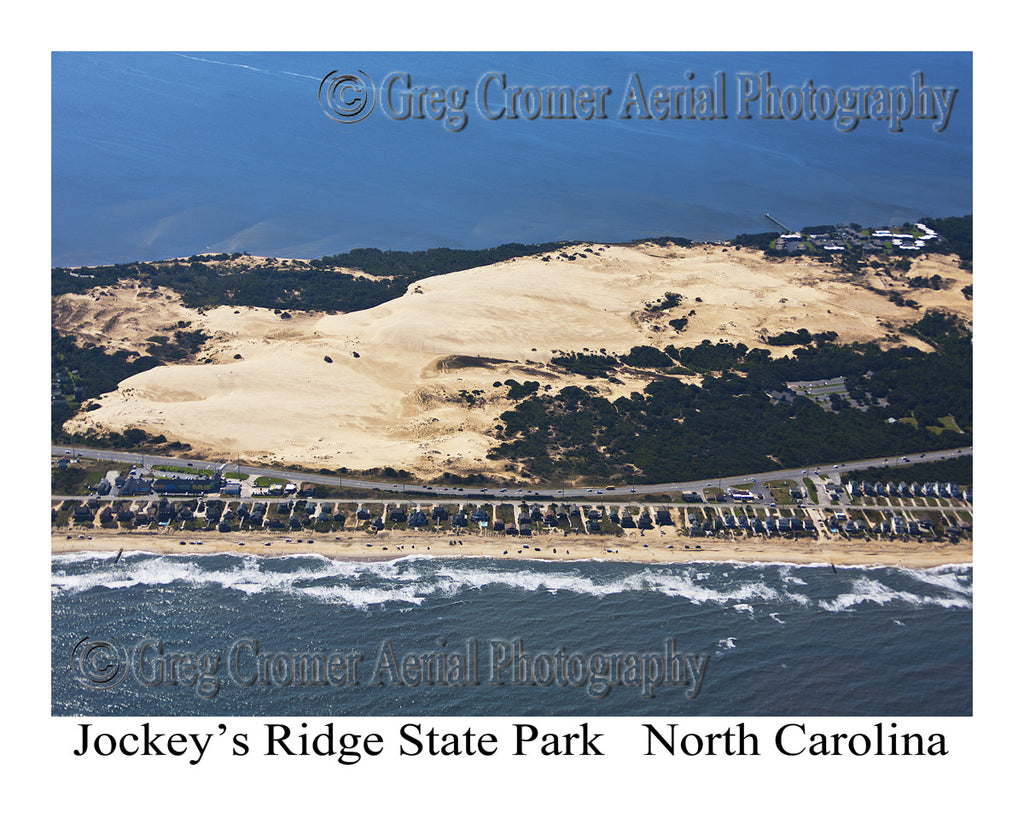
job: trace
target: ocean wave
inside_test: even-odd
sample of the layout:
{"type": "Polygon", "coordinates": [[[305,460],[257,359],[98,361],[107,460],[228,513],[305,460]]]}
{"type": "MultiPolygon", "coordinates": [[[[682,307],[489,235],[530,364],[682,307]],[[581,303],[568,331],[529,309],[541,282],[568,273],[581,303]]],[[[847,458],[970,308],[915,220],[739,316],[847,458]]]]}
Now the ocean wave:
{"type": "Polygon", "coordinates": [[[120,561],[100,552],[55,556],[52,562],[51,596],[81,594],[94,589],[157,588],[214,586],[248,595],[275,594],[293,595],[359,609],[388,604],[416,606],[431,598],[449,599],[474,590],[497,588],[525,594],[576,595],[600,598],[624,594],[655,594],[701,606],[711,606],[751,615],[769,616],[780,622],[778,615],[794,608],[844,613],[863,605],[970,607],[974,591],[970,567],[944,567],[937,569],[868,569],[838,573],[796,564],[733,565],[728,572],[706,564],[646,565],[593,562],[553,563],[549,561],[439,558],[425,555],[407,555],[391,561],[352,561],[311,554],[266,557],[247,554],[167,555],[139,552],[123,555],[120,561]]]}
{"type": "Polygon", "coordinates": [[[920,594],[911,591],[894,589],[876,578],[866,577],[857,577],[851,582],[851,591],[836,595],[832,600],[821,600],[817,603],[821,609],[832,612],[845,612],[865,604],[884,606],[896,603],[915,609],[930,606],[945,608],[972,608],[972,596],[968,593],[953,593],[944,595],[920,594]]]}

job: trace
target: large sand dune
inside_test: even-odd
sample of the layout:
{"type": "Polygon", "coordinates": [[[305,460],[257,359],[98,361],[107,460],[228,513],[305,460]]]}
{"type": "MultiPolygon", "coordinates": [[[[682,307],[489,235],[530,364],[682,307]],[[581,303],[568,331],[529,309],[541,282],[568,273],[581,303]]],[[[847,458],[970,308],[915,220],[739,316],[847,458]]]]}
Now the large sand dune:
{"type": "Polygon", "coordinates": [[[881,339],[920,317],[922,311],[898,306],[870,287],[903,293],[924,306],[940,306],[970,318],[971,304],[959,290],[972,279],[947,256],[917,260],[909,276],[938,274],[949,283],[943,290],[909,290],[904,280],[869,276],[850,281],[811,261],[767,261],[758,253],[708,244],[687,249],[590,245],[585,258],[543,260],[535,256],[422,280],[403,297],[368,310],[344,315],[294,314],[287,320],[269,310],[223,307],[202,313],[184,308],[171,293],[126,286],[56,299],[53,318],[57,328],[109,347],[145,350],[145,339],[185,321],[213,336],[199,363],[160,367],[126,380],[95,409],[69,422],[69,429],[138,427],[192,444],[196,456],[337,468],[397,467],[428,477],[444,471],[501,472],[502,465],[485,459],[498,415],[512,405],[494,381],[534,379],[556,390],[568,383],[588,383],[610,396],[641,389],[647,381],[639,373],[619,385],[559,375],[547,365],[554,351],[605,350],[622,353],[639,344],[687,346],[708,338],[759,346],[759,339],[785,330],[836,331],[845,342],[881,339]],[[646,310],[670,291],[683,295],[681,305],[665,313],[646,310]],[[668,319],[689,315],[689,323],[682,333],[667,326],[668,319]]]}

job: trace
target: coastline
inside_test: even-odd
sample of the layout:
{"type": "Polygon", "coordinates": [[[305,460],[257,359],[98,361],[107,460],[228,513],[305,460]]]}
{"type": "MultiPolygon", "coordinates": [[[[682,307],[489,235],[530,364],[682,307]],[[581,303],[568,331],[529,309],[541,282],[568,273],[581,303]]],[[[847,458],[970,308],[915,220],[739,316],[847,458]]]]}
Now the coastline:
{"type": "Polygon", "coordinates": [[[866,540],[706,539],[693,539],[673,534],[662,534],[657,529],[622,537],[551,534],[525,538],[463,533],[457,535],[395,530],[372,535],[362,532],[292,535],[257,532],[178,532],[148,533],[95,530],[87,532],[51,531],[51,554],[130,551],[193,555],[228,553],[274,556],[309,554],[344,560],[388,560],[411,556],[476,557],[570,561],[593,560],[650,563],[723,562],[821,564],[849,566],[882,565],[909,568],[931,568],[944,565],[973,563],[973,543],[920,543],[916,541],[866,540]]]}

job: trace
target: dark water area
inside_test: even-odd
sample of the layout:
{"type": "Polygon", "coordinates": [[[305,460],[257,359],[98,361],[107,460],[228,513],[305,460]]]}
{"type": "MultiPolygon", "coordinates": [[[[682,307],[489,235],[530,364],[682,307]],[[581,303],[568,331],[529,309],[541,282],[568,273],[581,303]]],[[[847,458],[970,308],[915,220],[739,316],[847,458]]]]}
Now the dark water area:
{"type": "Polygon", "coordinates": [[[54,53],[52,60],[52,264],[70,266],[163,259],[205,252],[244,252],[281,257],[315,258],[364,246],[400,250],[492,247],[506,242],[591,241],[616,242],[668,234],[704,241],[775,230],[766,211],[794,230],[825,224],[899,225],[926,217],[962,216],[972,211],[973,63],[968,52],[482,53],[54,53]],[[372,114],[359,122],[341,123],[326,116],[317,95],[323,80],[331,71],[363,72],[378,96],[372,114]],[[574,101],[586,89],[608,89],[603,112],[569,118],[517,115],[511,88],[538,99],[546,88],[571,88],[574,101]],[[885,89],[875,108],[854,105],[865,116],[843,131],[839,114],[808,102],[810,89],[885,89]],[[662,116],[650,104],[656,88],[680,89],[683,102],[713,93],[712,117],[662,116]],[[445,88],[447,104],[438,117],[412,112],[407,88],[445,88]],[[896,124],[890,116],[899,88],[931,103],[896,124]],[[449,128],[458,105],[451,90],[465,90],[462,130],[449,128]],[[938,120],[937,89],[957,92],[938,120]],[[389,106],[381,91],[387,77],[400,77],[389,106]],[[779,114],[782,96],[788,95],[787,115],[779,114]],[[757,99],[745,88],[756,82],[757,99]]]}
{"type": "Polygon", "coordinates": [[[411,558],[365,564],[310,555],[267,557],[234,555],[184,556],[78,553],[52,559],[52,710],[54,715],[424,715],[503,716],[551,715],[858,716],[971,715],[973,574],[970,565],[920,569],[709,563],[656,566],[617,563],[411,558]]]}

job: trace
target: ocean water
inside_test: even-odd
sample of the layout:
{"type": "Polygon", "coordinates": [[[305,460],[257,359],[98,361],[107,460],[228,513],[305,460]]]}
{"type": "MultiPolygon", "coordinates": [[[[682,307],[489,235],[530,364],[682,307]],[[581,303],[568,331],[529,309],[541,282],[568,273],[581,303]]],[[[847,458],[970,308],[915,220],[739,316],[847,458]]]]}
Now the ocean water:
{"type": "Polygon", "coordinates": [[[973,572],[970,565],[920,569],[779,564],[702,563],[646,565],[593,561],[568,562],[410,557],[378,562],[354,562],[309,555],[262,557],[248,555],[170,556],[138,552],[121,555],[83,552],[52,557],[52,711],[54,715],[458,715],[462,716],[593,715],[817,715],[858,716],[971,715],[973,572]],[[316,658],[332,664],[330,673],[315,674],[316,658]]]}

